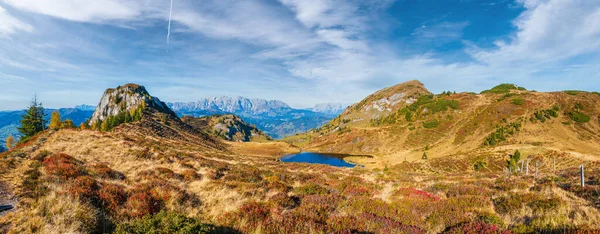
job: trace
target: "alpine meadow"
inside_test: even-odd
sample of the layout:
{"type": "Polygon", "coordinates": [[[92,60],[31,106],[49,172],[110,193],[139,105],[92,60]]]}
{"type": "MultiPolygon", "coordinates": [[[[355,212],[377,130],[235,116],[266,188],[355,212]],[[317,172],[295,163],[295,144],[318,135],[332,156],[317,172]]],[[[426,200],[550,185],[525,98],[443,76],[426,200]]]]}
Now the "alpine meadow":
{"type": "Polygon", "coordinates": [[[451,234],[560,233],[600,233],[600,1],[586,0],[369,0],[143,0],[0,0],[0,233],[247,233],[251,234],[326,233],[447,233],[451,234]]]}

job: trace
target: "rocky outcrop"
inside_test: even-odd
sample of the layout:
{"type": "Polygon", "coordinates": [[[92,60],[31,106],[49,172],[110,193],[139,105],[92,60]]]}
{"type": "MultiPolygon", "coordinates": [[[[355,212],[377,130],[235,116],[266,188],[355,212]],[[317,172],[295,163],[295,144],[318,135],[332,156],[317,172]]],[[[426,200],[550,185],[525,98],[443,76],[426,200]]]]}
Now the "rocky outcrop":
{"type": "Polygon", "coordinates": [[[173,112],[166,104],[155,97],[151,96],[143,86],[135,84],[126,84],[126,85],[118,87],[114,89],[107,89],[101,99],[89,121],[89,125],[94,125],[99,121],[103,121],[109,117],[118,115],[125,112],[129,112],[132,116],[137,111],[142,111],[146,108],[151,108],[159,112],[160,112],[175,116],[173,112]]]}
{"type": "Polygon", "coordinates": [[[263,141],[271,140],[271,138],[252,125],[245,122],[238,116],[231,114],[227,114],[223,115],[215,115],[198,118],[187,116],[182,118],[183,122],[191,126],[198,131],[221,138],[225,140],[238,142],[263,141]]]}

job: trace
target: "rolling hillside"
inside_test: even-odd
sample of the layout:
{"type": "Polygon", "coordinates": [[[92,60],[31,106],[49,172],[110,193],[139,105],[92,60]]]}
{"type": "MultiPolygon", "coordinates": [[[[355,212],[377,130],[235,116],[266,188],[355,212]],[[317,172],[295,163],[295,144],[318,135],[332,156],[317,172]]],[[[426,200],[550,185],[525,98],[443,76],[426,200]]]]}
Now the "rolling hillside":
{"type": "MultiPolygon", "coordinates": [[[[427,160],[397,163],[382,170],[357,167],[351,169],[315,164],[281,162],[277,157],[300,150],[283,142],[233,142],[205,133],[211,122],[239,121],[234,115],[205,118],[207,125],[190,126],[196,119],[181,120],[157,98],[150,95],[142,86],[130,84],[108,90],[96,108],[90,129],[45,130],[9,151],[0,154],[0,203],[16,208],[0,214],[0,233],[152,233],[172,233],[176,230],[186,233],[498,233],[507,230],[520,233],[560,232],[566,230],[597,232],[600,227],[600,217],[596,179],[600,173],[597,161],[581,155],[562,152],[551,152],[528,158],[538,160],[559,159],[555,169],[546,163],[536,170],[536,176],[519,173],[509,176],[504,172],[506,155],[488,155],[481,164],[465,157],[442,157],[436,154],[445,144],[442,137],[426,142],[398,147],[424,147],[433,156],[427,160]],[[586,189],[577,186],[577,165],[590,165],[586,189]]],[[[441,132],[452,132],[446,123],[469,112],[466,100],[481,104],[473,107],[481,110],[475,118],[513,114],[522,106],[529,105],[535,93],[517,89],[509,91],[506,100],[495,100],[496,106],[483,101],[498,97],[502,98],[507,94],[448,94],[433,96],[415,81],[410,85],[401,85],[372,96],[322,129],[322,140],[309,141],[308,146],[321,144],[336,137],[342,143],[351,134],[361,133],[363,138],[372,130],[388,137],[397,132],[387,132],[411,125],[423,135],[429,128],[441,132]],[[404,97],[394,96],[394,92],[405,93],[404,97]],[[485,115],[485,106],[494,110],[485,115]],[[440,123],[430,125],[432,119],[437,119],[440,123]]],[[[554,111],[545,110],[532,118],[527,126],[571,119],[571,128],[595,130],[597,124],[583,115],[594,113],[588,105],[589,94],[568,92],[564,106],[575,98],[579,104],[564,117],[566,111],[557,112],[551,100],[545,99],[554,111]]],[[[497,134],[494,143],[487,138],[471,135],[462,139],[455,136],[450,144],[465,145],[472,139],[483,140],[474,144],[479,149],[513,146],[515,130],[507,129],[504,139],[497,134]]],[[[470,121],[456,122],[457,131],[464,130],[470,121]]],[[[382,149],[394,149],[391,145],[377,144],[382,149]]],[[[510,120],[499,120],[503,124],[513,126],[510,120]]],[[[577,140],[587,144],[585,137],[577,140]]],[[[371,141],[385,139],[380,136],[371,141]]],[[[473,129],[487,129],[481,126],[473,129]]]]}
{"type": "Polygon", "coordinates": [[[431,93],[418,81],[411,81],[378,91],[360,102],[349,107],[344,113],[321,128],[303,134],[288,138],[284,141],[296,144],[309,151],[375,155],[379,166],[401,163],[406,160],[413,161],[422,159],[424,153],[430,158],[446,157],[462,155],[478,155],[511,149],[523,149],[528,154],[535,154],[551,150],[571,152],[586,157],[600,158],[600,121],[600,94],[576,91],[550,92],[541,92],[529,91],[517,86],[507,84],[498,86],[479,94],[446,92],[435,95],[431,93]]]}

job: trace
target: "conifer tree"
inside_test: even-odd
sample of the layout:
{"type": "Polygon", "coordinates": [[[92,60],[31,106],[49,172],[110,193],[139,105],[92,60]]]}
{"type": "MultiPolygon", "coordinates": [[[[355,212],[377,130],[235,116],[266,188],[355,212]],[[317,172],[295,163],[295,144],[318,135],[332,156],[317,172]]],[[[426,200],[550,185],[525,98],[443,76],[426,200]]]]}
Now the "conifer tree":
{"type": "Polygon", "coordinates": [[[422,156],[422,159],[425,160],[427,159],[427,155],[425,151],[422,156]]]}
{"type": "Polygon", "coordinates": [[[22,116],[21,121],[20,120],[21,126],[17,129],[22,135],[20,142],[25,142],[38,133],[44,130],[46,126],[46,122],[44,119],[45,115],[44,110],[42,103],[38,102],[36,95],[32,101],[30,106],[22,116]]]}
{"type": "Polygon", "coordinates": [[[61,128],[63,124],[61,121],[61,117],[59,112],[58,110],[51,113],[51,115],[50,122],[48,128],[49,126],[49,129],[57,130],[61,128]]]}

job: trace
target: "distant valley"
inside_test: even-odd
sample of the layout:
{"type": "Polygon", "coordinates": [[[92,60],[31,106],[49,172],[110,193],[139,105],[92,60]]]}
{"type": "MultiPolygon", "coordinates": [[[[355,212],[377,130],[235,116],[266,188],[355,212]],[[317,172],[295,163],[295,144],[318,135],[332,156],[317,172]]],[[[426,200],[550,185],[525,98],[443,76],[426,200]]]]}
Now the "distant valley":
{"type": "MultiPolygon", "coordinates": [[[[315,107],[306,109],[296,109],[281,101],[274,100],[252,99],[241,97],[230,97],[223,96],[219,97],[214,97],[204,98],[194,102],[174,102],[166,104],[180,117],[186,116],[201,117],[219,114],[234,114],[241,117],[245,122],[255,125],[260,130],[270,137],[277,139],[303,132],[320,127],[328,122],[344,111],[346,106],[336,103],[317,104],[315,107]]],[[[17,129],[23,110],[14,110],[10,111],[0,111],[0,145],[4,146],[6,137],[10,135],[17,136],[19,134],[17,129]]],[[[96,107],[91,105],[78,105],[72,108],[62,108],[58,109],[63,119],[71,119],[77,126],[89,119],[92,115],[96,107]]],[[[47,121],[50,117],[50,113],[57,109],[47,109],[47,121]]],[[[0,147],[0,151],[4,150],[0,147]]]]}

